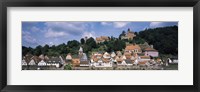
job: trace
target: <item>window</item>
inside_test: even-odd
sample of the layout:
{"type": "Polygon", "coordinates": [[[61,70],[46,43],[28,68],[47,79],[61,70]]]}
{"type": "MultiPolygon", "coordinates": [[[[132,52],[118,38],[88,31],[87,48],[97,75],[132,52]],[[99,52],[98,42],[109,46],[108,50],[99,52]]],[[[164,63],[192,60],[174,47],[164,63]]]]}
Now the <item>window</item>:
{"type": "Polygon", "coordinates": [[[134,52],[138,52],[138,49],[135,49],[134,52]]]}

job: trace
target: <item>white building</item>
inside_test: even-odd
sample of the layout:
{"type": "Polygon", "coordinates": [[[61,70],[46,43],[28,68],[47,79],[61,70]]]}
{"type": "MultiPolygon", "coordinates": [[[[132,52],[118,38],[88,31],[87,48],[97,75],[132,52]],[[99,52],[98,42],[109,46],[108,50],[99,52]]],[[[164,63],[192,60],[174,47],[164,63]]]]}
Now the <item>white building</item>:
{"type": "Polygon", "coordinates": [[[115,52],[112,52],[111,55],[112,59],[113,58],[116,56],[115,52]]]}
{"type": "Polygon", "coordinates": [[[178,59],[176,58],[168,58],[168,60],[167,61],[171,64],[177,64],[178,63],[178,59]]]}
{"type": "Polygon", "coordinates": [[[46,66],[48,64],[43,60],[41,60],[38,64],[38,66],[46,66]]]}
{"type": "Polygon", "coordinates": [[[22,66],[27,66],[27,62],[23,59],[22,62],[22,66]]]}
{"type": "Polygon", "coordinates": [[[63,65],[65,61],[63,60],[62,56],[59,56],[60,61],[60,65],[61,63],[63,65]]]}
{"type": "Polygon", "coordinates": [[[66,60],[72,60],[72,57],[69,53],[66,57],[66,60]]]}
{"type": "Polygon", "coordinates": [[[104,64],[102,60],[103,59],[98,59],[98,61],[94,63],[95,68],[96,67],[100,67],[104,66],[104,64]]]}
{"type": "Polygon", "coordinates": [[[49,61],[47,61],[46,65],[49,66],[53,66],[57,68],[60,67],[61,63],[62,63],[60,58],[56,57],[51,58],[49,61]]]}
{"type": "Polygon", "coordinates": [[[99,59],[95,58],[96,59],[92,59],[92,63],[93,61],[92,65],[95,67],[112,67],[112,61],[111,63],[110,59],[103,58],[99,59]]]}
{"type": "Polygon", "coordinates": [[[103,56],[103,58],[111,58],[110,54],[106,52],[105,52],[103,56]]]}
{"type": "Polygon", "coordinates": [[[31,60],[28,64],[29,65],[36,65],[35,61],[32,59],[31,60]]]}
{"type": "Polygon", "coordinates": [[[103,67],[112,67],[112,63],[110,58],[103,58],[103,67]]]}
{"type": "Polygon", "coordinates": [[[138,60],[136,59],[133,64],[136,65],[138,65],[138,60]]]}

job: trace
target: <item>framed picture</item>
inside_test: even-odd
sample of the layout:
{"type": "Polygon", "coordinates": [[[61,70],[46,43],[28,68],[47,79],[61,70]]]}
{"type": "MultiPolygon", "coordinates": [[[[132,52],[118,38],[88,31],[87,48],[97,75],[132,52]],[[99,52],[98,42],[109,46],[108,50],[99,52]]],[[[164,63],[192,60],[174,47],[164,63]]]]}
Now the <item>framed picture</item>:
{"type": "Polygon", "coordinates": [[[199,70],[198,66],[199,60],[198,55],[199,15],[200,4],[198,0],[175,0],[171,1],[145,0],[122,0],[110,1],[106,0],[96,1],[88,0],[84,1],[78,0],[60,0],[56,1],[52,0],[43,1],[39,0],[32,1],[16,0],[1,1],[1,33],[1,53],[0,58],[1,72],[1,91],[39,91],[100,91],[139,91],[143,92],[150,91],[158,91],[166,92],[171,91],[184,92],[199,91],[199,70]]]}

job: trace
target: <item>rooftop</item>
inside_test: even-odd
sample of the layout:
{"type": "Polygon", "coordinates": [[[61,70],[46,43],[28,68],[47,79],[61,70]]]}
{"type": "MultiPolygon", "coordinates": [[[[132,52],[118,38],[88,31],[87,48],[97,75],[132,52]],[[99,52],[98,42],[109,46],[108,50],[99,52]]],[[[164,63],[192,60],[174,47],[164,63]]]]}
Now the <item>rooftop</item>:
{"type": "Polygon", "coordinates": [[[137,49],[140,50],[141,49],[139,45],[133,44],[129,45],[127,45],[125,49],[126,50],[133,50],[137,49]]]}

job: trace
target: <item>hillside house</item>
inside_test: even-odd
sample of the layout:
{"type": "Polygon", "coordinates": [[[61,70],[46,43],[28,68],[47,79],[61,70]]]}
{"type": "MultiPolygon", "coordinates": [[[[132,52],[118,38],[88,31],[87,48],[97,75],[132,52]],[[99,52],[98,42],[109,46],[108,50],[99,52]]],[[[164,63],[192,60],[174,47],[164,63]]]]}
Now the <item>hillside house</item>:
{"type": "Polygon", "coordinates": [[[125,52],[132,53],[142,53],[142,51],[139,45],[134,44],[130,44],[125,47],[125,52]]]}
{"type": "Polygon", "coordinates": [[[144,54],[145,52],[145,56],[147,56],[158,57],[159,53],[158,51],[152,48],[146,48],[144,54]]]}
{"type": "Polygon", "coordinates": [[[107,36],[99,36],[101,37],[96,37],[96,43],[100,43],[105,41],[109,41],[109,37],[107,36]]]}

